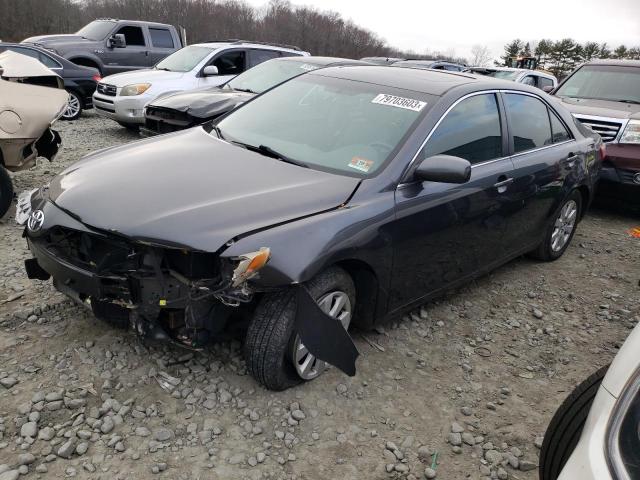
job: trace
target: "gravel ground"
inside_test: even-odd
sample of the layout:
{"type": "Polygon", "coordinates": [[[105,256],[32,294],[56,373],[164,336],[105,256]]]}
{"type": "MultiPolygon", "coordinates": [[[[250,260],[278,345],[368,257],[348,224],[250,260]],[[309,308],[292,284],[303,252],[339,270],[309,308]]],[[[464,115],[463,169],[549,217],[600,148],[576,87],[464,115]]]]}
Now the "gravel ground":
{"type": "MultiPolygon", "coordinates": [[[[113,479],[164,478],[298,478],[462,478],[537,479],[538,447],[549,419],[571,388],[599,367],[608,363],[640,315],[638,255],[640,240],[632,238],[627,231],[640,223],[640,217],[596,209],[582,222],[572,245],[561,260],[548,265],[521,258],[376,332],[353,332],[361,354],[356,377],[348,378],[334,368],[314,382],[280,393],[267,392],[247,376],[239,342],[222,343],[196,355],[170,345],[145,343],[130,333],[116,330],[92,318],[55,291],[50,283],[27,280],[21,262],[29,256],[12,212],[0,222],[0,479],[69,477],[113,479]]],[[[65,143],[56,161],[13,176],[18,191],[38,186],[89,151],[136,140],[137,136],[88,112],[79,121],[56,124],[65,143]]]]}

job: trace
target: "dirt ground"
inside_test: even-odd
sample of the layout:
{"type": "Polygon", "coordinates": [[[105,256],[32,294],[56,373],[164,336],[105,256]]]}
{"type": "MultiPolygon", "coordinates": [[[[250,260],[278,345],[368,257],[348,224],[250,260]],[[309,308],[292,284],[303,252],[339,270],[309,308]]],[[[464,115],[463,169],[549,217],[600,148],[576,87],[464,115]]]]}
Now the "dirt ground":
{"type": "MultiPolygon", "coordinates": [[[[239,342],[222,343],[196,355],[170,345],[145,343],[131,333],[117,330],[96,320],[55,291],[50,282],[28,281],[21,262],[30,256],[11,212],[0,223],[0,480],[15,479],[18,474],[33,478],[141,479],[150,477],[190,479],[321,479],[425,478],[425,469],[434,466],[438,479],[508,478],[530,480],[537,478],[538,445],[552,414],[574,386],[599,367],[608,363],[640,317],[640,240],[629,235],[630,228],[640,225],[640,216],[608,209],[590,210],[564,257],[551,264],[521,258],[376,332],[353,332],[360,355],[357,375],[351,379],[334,368],[315,381],[281,393],[268,392],[247,376],[239,342]],[[158,381],[166,373],[176,386],[165,391],[158,381]]],[[[13,175],[17,192],[46,183],[54,174],[92,150],[137,140],[138,136],[89,112],[76,121],[57,124],[65,144],[54,163],[42,162],[35,169],[13,175]]]]}

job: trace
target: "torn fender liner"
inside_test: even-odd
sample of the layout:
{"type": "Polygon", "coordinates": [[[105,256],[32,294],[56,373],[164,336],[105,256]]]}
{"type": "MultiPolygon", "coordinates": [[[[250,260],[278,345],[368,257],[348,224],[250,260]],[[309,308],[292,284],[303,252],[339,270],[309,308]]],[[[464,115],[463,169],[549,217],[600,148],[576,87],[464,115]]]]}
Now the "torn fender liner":
{"type": "Polygon", "coordinates": [[[314,356],[336,367],[351,377],[356,373],[356,361],[359,353],[350,336],[339,321],[324,313],[304,286],[300,285],[297,289],[297,309],[295,323],[295,327],[303,343],[314,356]]]}

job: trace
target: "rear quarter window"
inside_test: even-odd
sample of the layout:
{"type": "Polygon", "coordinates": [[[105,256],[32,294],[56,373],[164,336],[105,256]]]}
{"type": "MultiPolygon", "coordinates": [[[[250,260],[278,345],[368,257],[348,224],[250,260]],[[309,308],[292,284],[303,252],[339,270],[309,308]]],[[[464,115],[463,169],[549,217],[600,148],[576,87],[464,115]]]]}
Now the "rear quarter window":
{"type": "Polygon", "coordinates": [[[153,47],[160,48],[174,48],[174,44],[173,39],[171,32],[167,29],[159,28],[151,28],[150,26],[149,30],[153,47]]]}

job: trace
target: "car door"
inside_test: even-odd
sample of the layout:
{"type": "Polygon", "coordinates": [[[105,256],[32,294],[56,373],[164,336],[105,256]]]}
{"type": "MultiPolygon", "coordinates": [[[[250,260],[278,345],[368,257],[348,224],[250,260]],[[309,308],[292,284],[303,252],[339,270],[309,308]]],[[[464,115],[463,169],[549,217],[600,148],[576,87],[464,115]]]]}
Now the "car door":
{"type": "Polygon", "coordinates": [[[567,176],[573,174],[580,163],[579,156],[583,154],[569,130],[551,107],[538,96],[523,92],[503,92],[502,96],[508,121],[510,150],[514,167],[511,193],[514,203],[519,204],[518,212],[513,217],[507,236],[509,242],[515,245],[531,245],[536,243],[542,236],[547,224],[549,216],[554,208],[564,186],[567,176]]]}
{"type": "Polygon", "coordinates": [[[225,50],[213,56],[213,57],[205,66],[213,65],[217,67],[218,71],[218,75],[204,76],[201,71],[198,80],[198,86],[216,86],[224,84],[239,74],[246,70],[247,60],[247,51],[244,49],[232,49],[225,50]]]}
{"type": "Polygon", "coordinates": [[[125,36],[126,47],[109,47],[107,38],[107,45],[102,56],[105,67],[105,74],[112,74],[130,70],[144,68],[152,65],[152,61],[143,27],[135,25],[125,25],[116,29],[113,34],[121,34],[125,36]]]}
{"type": "Polygon", "coordinates": [[[440,153],[465,158],[472,164],[471,180],[464,184],[450,184],[407,180],[396,189],[396,218],[392,232],[394,257],[390,296],[390,310],[395,310],[470,276],[501,261],[509,253],[505,251],[504,233],[513,208],[506,194],[511,186],[503,183],[513,176],[512,162],[507,153],[507,140],[504,115],[496,93],[483,92],[459,99],[440,120],[413,163],[440,153]]]}
{"type": "Polygon", "coordinates": [[[151,65],[154,65],[170,54],[176,49],[172,33],[168,28],[160,27],[150,27],[148,28],[150,43],[151,41],[150,56],[150,61],[151,65]]]}

